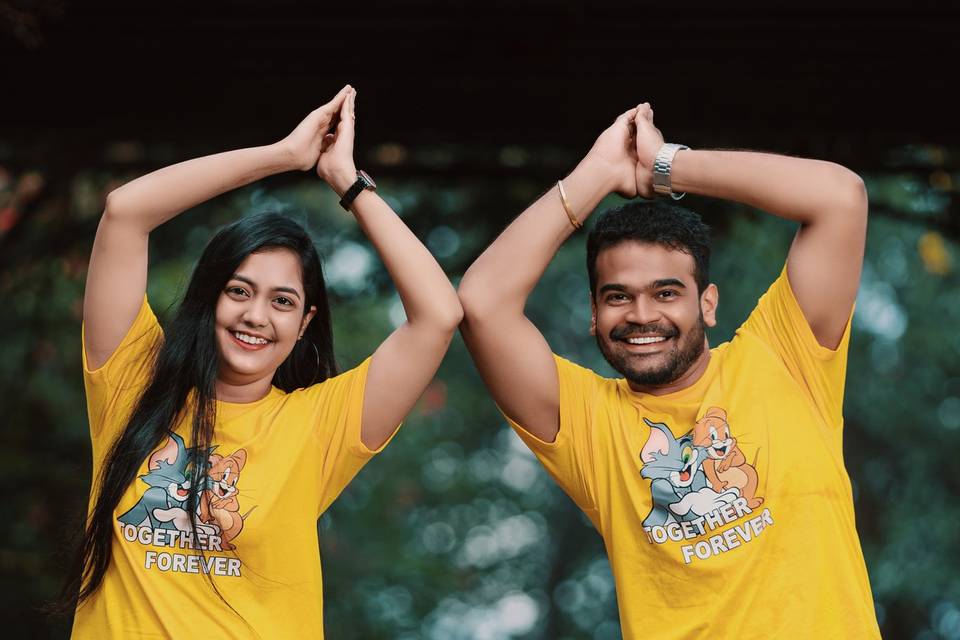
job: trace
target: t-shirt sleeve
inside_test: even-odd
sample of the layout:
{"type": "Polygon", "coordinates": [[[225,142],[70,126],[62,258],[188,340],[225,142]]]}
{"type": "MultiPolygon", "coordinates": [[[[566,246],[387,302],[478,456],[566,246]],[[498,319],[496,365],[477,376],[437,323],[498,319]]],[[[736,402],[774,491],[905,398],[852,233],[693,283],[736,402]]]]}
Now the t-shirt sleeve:
{"type": "Polygon", "coordinates": [[[318,515],[324,511],[342,491],[369,459],[384,449],[394,437],[396,430],[381,447],[375,450],[367,448],[361,440],[361,425],[366,381],[372,356],[354,368],[303,391],[313,411],[312,423],[319,460],[320,501],[318,515]]]}
{"type": "Polygon", "coordinates": [[[136,318],[119,345],[104,364],[95,370],[90,369],[84,341],[82,336],[82,362],[90,431],[96,460],[105,447],[109,446],[124,426],[150,375],[156,348],[162,340],[163,332],[145,296],[136,318]]]}
{"type": "Polygon", "coordinates": [[[785,266],[780,275],[760,299],[755,309],[737,332],[737,336],[751,336],[757,338],[770,348],[780,359],[828,424],[838,427],[842,426],[842,410],[847,360],[851,328],[851,321],[849,317],[839,345],[833,350],[819,344],[796,299],[785,266]]]}
{"type": "Polygon", "coordinates": [[[558,374],[560,390],[560,429],[554,442],[546,442],[536,437],[505,414],[507,421],[544,466],[549,474],[585,513],[599,531],[600,527],[597,499],[595,467],[594,408],[600,391],[598,386],[605,380],[588,369],[579,366],[559,356],[554,355],[558,374]]]}

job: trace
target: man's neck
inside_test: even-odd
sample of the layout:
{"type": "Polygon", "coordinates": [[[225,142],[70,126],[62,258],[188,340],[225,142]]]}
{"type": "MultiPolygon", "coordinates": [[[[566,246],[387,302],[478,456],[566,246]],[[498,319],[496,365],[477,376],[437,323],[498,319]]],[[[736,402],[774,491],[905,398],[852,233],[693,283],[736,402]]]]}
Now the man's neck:
{"type": "Polygon", "coordinates": [[[709,364],[711,356],[709,345],[705,339],[702,352],[693,363],[680,377],[662,385],[641,385],[628,380],[628,384],[633,391],[656,396],[663,396],[683,390],[695,384],[705,373],[709,364]]]}

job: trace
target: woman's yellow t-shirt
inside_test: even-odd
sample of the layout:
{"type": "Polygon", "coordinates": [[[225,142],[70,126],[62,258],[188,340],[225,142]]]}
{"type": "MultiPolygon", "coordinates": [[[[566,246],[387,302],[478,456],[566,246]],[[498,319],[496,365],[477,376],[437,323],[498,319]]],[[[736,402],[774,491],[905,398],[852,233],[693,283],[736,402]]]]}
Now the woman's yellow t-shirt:
{"type": "MultiPolygon", "coordinates": [[[[111,562],[100,589],[75,612],[73,638],[323,638],[322,578],[316,520],[376,451],[368,450],[359,439],[366,376],[370,358],[354,369],[311,387],[287,393],[275,388],[263,399],[249,404],[218,403],[211,463],[200,504],[201,526],[191,534],[185,507],[183,460],[189,437],[189,420],[183,421],[172,436],[146,459],[115,511],[111,562]],[[210,587],[209,575],[224,599],[210,587]]],[[[148,378],[150,355],[162,337],[162,331],[146,300],[119,348],[101,368],[90,371],[84,354],[84,376],[93,449],[93,476],[95,483],[107,453],[121,431],[148,378]]]]}
{"type": "Polygon", "coordinates": [[[850,323],[836,351],[819,346],[796,301],[784,269],[733,339],[712,350],[707,372],[692,386],[669,395],[655,396],[633,392],[624,379],[607,379],[557,356],[560,391],[560,430],[553,444],[540,441],[515,423],[510,423],[560,485],[591,520],[603,538],[615,580],[622,629],[625,639],[851,639],[879,637],[869,582],[856,531],[851,486],[842,460],[842,405],[850,323]]]}

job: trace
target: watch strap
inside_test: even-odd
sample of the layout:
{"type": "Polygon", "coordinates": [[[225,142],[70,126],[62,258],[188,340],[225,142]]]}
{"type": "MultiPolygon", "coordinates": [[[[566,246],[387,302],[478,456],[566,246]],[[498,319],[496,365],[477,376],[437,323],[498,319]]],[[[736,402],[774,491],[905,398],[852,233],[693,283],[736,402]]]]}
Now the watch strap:
{"type": "Polygon", "coordinates": [[[653,187],[656,194],[663,195],[670,195],[674,200],[678,200],[683,197],[685,193],[676,193],[672,190],[671,173],[673,159],[680,150],[690,149],[685,145],[673,143],[664,143],[660,148],[654,160],[653,169],[653,187]]]}
{"type": "Polygon", "coordinates": [[[369,177],[362,171],[357,171],[357,179],[343,195],[339,203],[345,210],[349,211],[356,197],[363,191],[367,189],[375,189],[375,185],[369,177]]]}

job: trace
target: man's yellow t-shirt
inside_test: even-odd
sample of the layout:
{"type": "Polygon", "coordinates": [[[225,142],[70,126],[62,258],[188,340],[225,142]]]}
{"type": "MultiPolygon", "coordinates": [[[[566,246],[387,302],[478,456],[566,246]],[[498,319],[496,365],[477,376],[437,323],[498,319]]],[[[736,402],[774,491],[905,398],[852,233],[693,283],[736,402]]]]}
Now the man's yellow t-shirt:
{"type": "Polygon", "coordinates": [[[554,443],[542,442],[513,422],[512,426],[602,535],[614,576],[624,638],[850,639],[879,637],[869,582],[855,526],[851,487],[842,459],[842,406],[850,323],[836,351],[819,346],[796,301],[784,270],[731,341],[712,350],[707,371],[692,387],[657,397],[632,391],[624,379],[607,379],[556,356],[560,387],[560,430],[554,443]]]}
{"type": "MultiPolygon", "coordinates": [[[[323,638],[322,579],[316,521],[375,451],[367,449],[359,436],[368,359],[354,369],[311,387],[287,393],[275,388],[263,399],[246,405],[218,402],[213,451],[200,505],[201,526],[191,535],[185,500],[184,458],[189,442],[189,419],[145,461],[115,511],[111,564],[98,591],[76,611],[73,638],[323,638]],[[223,598],[210,587],[210,575],[223,598]]],[[[97,479],[109,449],[121,432],[149,376],[149,355],[162,338],[162,331],[146,299],[135,321],[117,350],[101,368],[90,371],[84,354],[84,376],[93,449],[93,478],[97,479]]]]}

